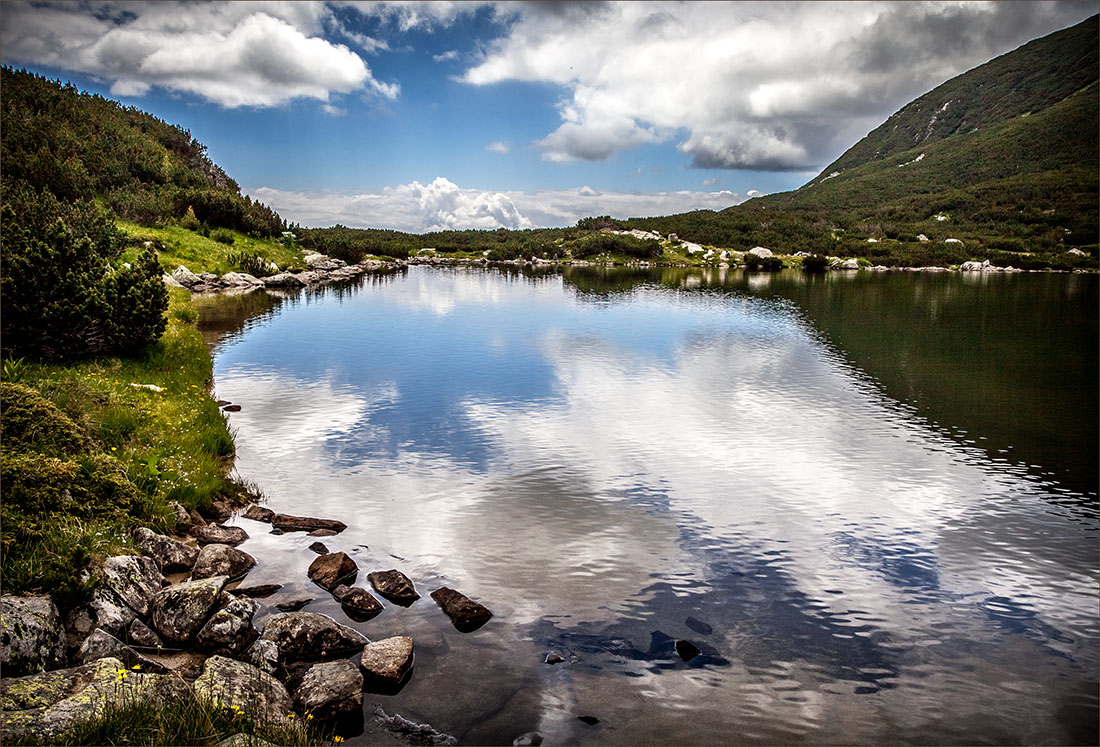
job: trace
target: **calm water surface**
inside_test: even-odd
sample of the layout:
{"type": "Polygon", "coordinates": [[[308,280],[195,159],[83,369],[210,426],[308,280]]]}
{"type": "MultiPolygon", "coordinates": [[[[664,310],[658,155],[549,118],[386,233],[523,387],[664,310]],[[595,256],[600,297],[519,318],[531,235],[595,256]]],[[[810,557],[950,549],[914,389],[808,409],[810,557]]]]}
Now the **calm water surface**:
{"type": "Polygon", "coordinates": [[[416,670],[400,694],[365,698],[473,744],[507,744],[526,731],[539,731],[547,744],[1097,743],[1098,617],[1096,362],[1097,277],[1045,275],[975,279],[910,274],[746,275],[739,272],[573,270],[530,273],[413,267],[402,273],[298,295],[225,297],[202,300],[203,325],[216,350],[216,395],[244,406],[229,418],[238,444],[237,470],[262,488],[275,510],[341,519],[349,530],[323,542],[356,558],[362,573],[398,567],[425,596],[408,609],[392,605],[371,621],[356,623],[306,577],[313,537],[267,534],[268,526],[238,518],[252,538],[241,547],[260,559],[248,582],[286,584],[268,603],[303,595],[317,597],[306,609],[326,613],[376,639],[405,633],[416,640],[416,670]],[[496,617],[474,633],[458,633],[426,593],[445,584],[489,605],[496,617]],[[704,653],[686,663],[674,652],[676,639],[689,639],[704,653]],[[556,666],[542,663],[550,651],[568,659],[556,666]]]}

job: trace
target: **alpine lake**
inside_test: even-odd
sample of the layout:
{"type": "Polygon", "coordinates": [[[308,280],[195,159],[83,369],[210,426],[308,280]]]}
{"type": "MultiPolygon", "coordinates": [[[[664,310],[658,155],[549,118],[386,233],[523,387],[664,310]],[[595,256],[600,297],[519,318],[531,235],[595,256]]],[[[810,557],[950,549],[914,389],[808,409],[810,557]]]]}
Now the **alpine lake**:
{"type": "Polygon", "coordinates": [[[1098,526],[1098,275],[883,272],[772,273],[676,268],[493,268],[412,266],[338,285],[277,294],[196,296],[202,330],[215,355],[215,396],[243,407],[227,415],[237,443],[236,472],[259,487],[274,511],[342,520],[349,529],[322,542],[355,558],[362,587],[368,572],[396,568],[413,580],[422,599],[357,622],[306,575],[315,536],[270,533],[270,525],[235,518],[251,537],[240,548],[258,558],[248,584],[282,583],[257,624],[283,599],[313,597],[305,610],[327,614],[374,640],[404,634],[415,640],[415,669],[399,693],[365,695],[364,710],[383,708],[457,737],[460,744],[506,745],[532,731],[547,745],[842,744],[1096,744],[1098,740],[1098,526]],[[428,595],[445,584],[485,604],[495,617],[473,632],[459,632],[428,595]]]}

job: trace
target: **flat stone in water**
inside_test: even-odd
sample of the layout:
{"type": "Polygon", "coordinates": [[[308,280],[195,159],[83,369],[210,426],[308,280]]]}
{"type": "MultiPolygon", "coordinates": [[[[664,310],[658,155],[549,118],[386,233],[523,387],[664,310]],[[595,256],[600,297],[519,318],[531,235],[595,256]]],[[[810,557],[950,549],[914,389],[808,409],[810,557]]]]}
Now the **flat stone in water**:
{"type": "Polygon", "coordinates": [[[354,561],[346,553],[338,552],[319,556],[310,565],[308,571],[309,578],[323,588],[330,591],[339,585],[354,579],[357,574],[358,568],[354,561]]]}
{"type": "Polygon", "coordinates": [[[346,530],[346,524],[337,520],[309,517],[303,517],[279,513],[272,516],[272,524],[277,528],[287,531],[311,531],[319,529],[327,529],[337,533],[346,530]]]}
{"type": "Polygon", "coordinates": [[[227,527],[217,524],[208,524],[200,527],[193,528],[191,532],[200,545],[213,544],[220,544],[234,546],[241,544],[249,538],[244,529],[234,526],[227,527]]]}
{"type": "Polygon", "coordinates": [[[329,550],[325,544],[321,542],[317,541],[309,545],[308,549],[318,554],[323,555],[329,554],[329,550]]]}
{"type": "Polygon", "coordinates": [[[694,632],[695,632],[701,635],[710,635],[713,631],[713,627],[710,625],[690,615],[685,621],[685,625],[694,632]]]}
{"type": "Polygon", "coordinates": [[[299,598],[290,600],[276,604],[276,608],[284,612],[295,612],[312,602],[314,598],[310,597],[308,598],[299,598]]]}
{"type": "Polygon", "coordinates": [[[406,607],[410,605],[420,597],[411,580],[401,572],[395,569],[384,571],[379,571],[368,573],[368,579],[377,592],[389,600],[406,607]]]}
{"type": "Polygon", "coordinates": [[[254,504],[249,506],[247,510],[242,514],[243,518],[263,522],[270,523],[275,515],[273,510],[254,504]]]}
{"type": "Polygon", "coordinates": [[[442,587],[431,593],[431,596],[451,619],[454,627],[462,632],[471,632],[481,627],[492,617],[492,612],[478,602],[472,600],[463,594],[448,587],[442,587]]]}
{"type": "Polygon", "coordinates": [[[308,536],[319,537],[325,537],[334,536],[339,533],[331,529],[322,528],[320,529],[316,529],[308,532],[308,536]]]}
{"type": "Polygon", "coordinates": [[[677,640],[675,643],[675,648],[678,655],[685,661],[689,661],[702,653],[699,648],[689,641],[685,640],[677,640]]]}
{"type": "Polygon", "coordinates": [[[283,588],[281,584],[265,584],[247,587],[241,586],[228,590],[230,594],[254,598],[264,598],[273,594],[283,588]]]}

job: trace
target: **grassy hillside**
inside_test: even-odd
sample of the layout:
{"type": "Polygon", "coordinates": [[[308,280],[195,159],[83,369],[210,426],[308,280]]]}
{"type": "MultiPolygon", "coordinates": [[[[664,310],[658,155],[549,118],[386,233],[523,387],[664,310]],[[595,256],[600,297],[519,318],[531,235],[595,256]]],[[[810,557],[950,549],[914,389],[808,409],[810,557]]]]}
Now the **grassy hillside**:
{"type": "Polygon", "coordinates": [[[699,211],[661,218],[629,220],[629,225],[675,233],[697,242],[741,249],[759,244],[782,250],[801,250],[867,257],[883,264],[946,264],[973,258],[988,258],[1001,265],[1059,267],[1096,266],[1098,181],[1097,46],[1098,17],[1033,42],[955,78],[908,104],[800,189],[751,200],[721,212],[699,211]],[[1087,262],[1063,255],[1075,246],[1092,255],[1087,262]],[[964,242],[944,244],[949,237],[964,242]]]}

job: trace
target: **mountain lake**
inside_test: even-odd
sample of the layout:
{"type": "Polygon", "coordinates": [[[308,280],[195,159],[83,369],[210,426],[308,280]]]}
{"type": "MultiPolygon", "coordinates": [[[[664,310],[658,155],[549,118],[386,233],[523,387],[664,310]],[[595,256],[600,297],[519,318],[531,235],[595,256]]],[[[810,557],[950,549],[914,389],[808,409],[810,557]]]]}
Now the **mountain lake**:
{"type": "MultiPolygon", "coordinates": [[[[315,536],[269,533],[270,526],[236,517],[252,537],[240,547],[259,559],[248,584],[281,583],[257,624],[283,599],[313,597],[305,610],[324,613],[376,640],[406,634],[416,641],[413,675],[397,694],[366,694],[364,706],[429,724],[467,744],[510,744],[523,733],[538,732],[546,744],[1096,744],[1098,739],[1098,275],[883,272],[773,273],[675,268],[476,268],[413,266],[345,284],[294,292],[196,297],[203,333],[215,352],[215,396],[243,406],[228,416],[237,444],[236,472],[262,490],[272,510],[343,520],[349,529],[322,542],[355,558],[362,587],[368,572],[396,568],[411,578],[423,598],[359,623],[305,576],[315,536]],[[428,593],[445,584],[488,606],[495,617],[473,633],[456,630],[428,593]]],[[[347,744],[357,744],[355,723],[346,726],[347,744]]]]}

